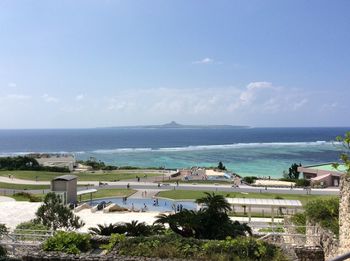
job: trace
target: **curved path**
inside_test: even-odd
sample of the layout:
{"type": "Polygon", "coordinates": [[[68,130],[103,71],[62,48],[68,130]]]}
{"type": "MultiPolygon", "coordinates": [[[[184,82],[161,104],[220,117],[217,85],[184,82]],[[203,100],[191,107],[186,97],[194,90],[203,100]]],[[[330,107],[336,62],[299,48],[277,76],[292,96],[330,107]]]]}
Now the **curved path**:
{"type": "MultiPolygon", "coordinates": [[[[130,188],[138,190],[146,189],[147,190],[151,189],[168,190],[197,190],[217,191],[236,192],[249,193],[253,192],[258,193],[271,193],[294,194],[306,194],[329,195],[339,195],[339,188],[312,189],[306,190],[302,188],[296,188],[292,189],[288,188],[273,188],[257,187],[242,185],[238,188],[235,188],[230,185],[226,185],[202,184],[188,184],[180,183],[179,185],[173,184],[162,184],[159,188],[157,183],[147,182],[142,181],[140,182],[130,181],[125,181],[111,182],[107,181],[102,183],[106,183],[108,185],[99,186],[99,181],[78,181],[78,184],[83,185],[90,184],[96,188],[104,189],[117,188],[126,188],[128,183],[130,186],[130,188]]],[[[0,182],[16,184],[31,185],[48,185],[51,183],[48,181],[40,181],[26,180],[13,178],[4,177],[0,176],[0,182]]]]}

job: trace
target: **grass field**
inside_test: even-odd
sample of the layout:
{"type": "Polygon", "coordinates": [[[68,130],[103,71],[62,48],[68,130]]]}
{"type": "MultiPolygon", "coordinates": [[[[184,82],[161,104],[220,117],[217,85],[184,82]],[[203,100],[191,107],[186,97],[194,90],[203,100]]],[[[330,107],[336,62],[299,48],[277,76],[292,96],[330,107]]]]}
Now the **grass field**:
{"type": "Polygon", "coordinates": [[[49,189],[50,187],[50,185],[32,185],[16,184],[6,183],[0,182],[0,189],[7,189],[24,190],[34,190],[49,189]]]}
{"type": "MultiPolygon", "coordinates": [[[[104,198],[117,197],[121,197],[125,196],[127,197],[135,193],[136,191],[137,190],[127,189],[101,189],[94,193],[92,194],[93,198],[93,200],[95,199],[104,198]]],[[[87,195],[82,195],[82,201],[89,200],[90,200],[90,194],[85,194],[87,195]]],[[[80,200],[80,198],[78,195],[78,200],[80,200]]]]}
{"type": "MultiPolygon", "coordinates": [[[[30,201],[30,197],[29,197],[25,195],[18,195],[14,194],[16,195],[6,195],[9,197],[13,198],[17,201],[30,201]]],[[[30,194],[32,195],[36,198],[40,198],[39,199],[43,200],[46,194],[30,194]]]]}
{"type": "MultiPolygon", "coordinates": [[[[78,177],[78,181],[114,181],[130,179],[135,179],[136,176],[143,177],[145,173],[128,173],[127,170],[124,172],[118,171],[114,171],[106,173],[72,173],[78,177]]],[[[8,177],[10,175],[15,178],[20,179],[32,180],[45,181],[49,181],[58,176],[65,175],[70,173],[49,172],[43,171],[0,171],[0,176],[8,177]]],[[[153,174],[147,173],[147,177],[159,176],[159,174],[153,174]]]]}
{"type": "MultiPolygon", "coordinates": [[[[336,196],[326,195],[311,195],[289,194],[263,193],[250,193],[228,192],[215,192],[218,194],[222,195],[226,197],[247,198],[257,198],[274,199],[277,197],[280,199],[300,200],[304,206],[308,201],[316,199],[328,199],[336,196]]],[[[178,190],[170,190],[168,191],[162,191],[158,193],[158,196],[173,199],[197,199],[203,197],[205,191],[178,190]]]]}

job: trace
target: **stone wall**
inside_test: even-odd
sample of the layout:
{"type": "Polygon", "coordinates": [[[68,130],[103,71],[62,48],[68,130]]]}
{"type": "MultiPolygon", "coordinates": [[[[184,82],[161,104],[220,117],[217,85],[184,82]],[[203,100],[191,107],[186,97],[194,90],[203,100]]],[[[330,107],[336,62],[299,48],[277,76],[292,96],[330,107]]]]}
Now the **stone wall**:
{"type": "Polygon", "coordinates": [[[322,248],[318,247],[312,247],[314,246],[308,247],[302,246],[300,247],[296,247],[295,246],[294,251],[298,259],[298,261],[323,261],[325,260],[324,256],[324,252],[322,248]]]}
{"type": "Polygon", "coordinates": [[[112,260],[119,261],[185,261],[185,259],[179,259],[165,258],[167,259],[157,258],[136,257],[122,256],[118,255],[116,252],[112,252],[106,255],[100,255],[88,253],[82,253],[78,255],[74,255],[57,252],[48,252],[40,251],[35,253],[28,253],[23,256],[18,260],[25,261],[50,261],[48,260],[55,261],[78,261],[76,260],[85,261],[108,261],[112,260]]]}
{"type": "Polygon", "coordinates": [[[340,195],[339,218],[339,254],[343,254],[349,252],[350,252],[350,178],[348,175],[344,174],[341,178],[340,187],[340,195]]]}
{"type": "Polygon", "coordinates": [[[319,224],[315,223],[307,222],[306,235],[306,245],[314,246],[318,246],[322,248],[324,252],[325,258],[327,260],[337,256],[338,253],[339,241],[334,233],[333,233],[329,230],[322,227],[319,224]]]}

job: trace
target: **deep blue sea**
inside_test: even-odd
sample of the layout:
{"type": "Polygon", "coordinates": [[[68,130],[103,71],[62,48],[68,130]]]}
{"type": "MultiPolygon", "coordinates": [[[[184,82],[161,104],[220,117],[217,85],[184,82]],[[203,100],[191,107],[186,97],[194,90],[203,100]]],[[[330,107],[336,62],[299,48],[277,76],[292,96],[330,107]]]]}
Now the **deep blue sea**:
{"type": "Polygon", "coordinates": [[[77,159],[87,159],[92,156],[109,164],[121,166],[129,165],[144,167],[155,167],[164,166],[168,168],[179,168],[195,166],[216,166],[219,161],[223,162],[227,168],[241,175],[251,175],[281,177],[283,170],[287,170],[290,165],[295,162],[305,165],[325,162],[338,161],[340,150],[333,142],[336,136],[345,134],[350,128],[258,128],[236,129],[132,129],[102,128],[100,129],[61,129],[39,130],[0,130],[0,155],[22,154],[32,152],[65,152],[74,153],[77,159]]]}

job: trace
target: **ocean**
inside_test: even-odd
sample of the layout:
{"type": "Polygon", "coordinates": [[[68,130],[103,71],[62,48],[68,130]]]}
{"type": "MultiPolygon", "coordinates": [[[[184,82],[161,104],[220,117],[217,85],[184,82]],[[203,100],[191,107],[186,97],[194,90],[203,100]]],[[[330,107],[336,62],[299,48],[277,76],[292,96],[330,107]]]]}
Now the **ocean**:
{"type": "Polygon", "coordinates": [[[216,166],[221,160],[227,168],[243,176],[249,175],[279,177],[283,176],[283,171],[288,169],[292,163],[300,163],[304,165],[338,161],[340,152],[339,146],[334,143],[335,137],[344,134],[349,128],[261,128],[227,129],[131,129],[109,128],[98,128],[94,129],[60,129],[26,130],[0,130],[0,155],[21,155],[32,152],[65,153],[74,153],[77,159],[85,160],[94,157],[111,165],[124,166],[152,167],[183,168],[194,166],[216,166]]]}

